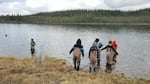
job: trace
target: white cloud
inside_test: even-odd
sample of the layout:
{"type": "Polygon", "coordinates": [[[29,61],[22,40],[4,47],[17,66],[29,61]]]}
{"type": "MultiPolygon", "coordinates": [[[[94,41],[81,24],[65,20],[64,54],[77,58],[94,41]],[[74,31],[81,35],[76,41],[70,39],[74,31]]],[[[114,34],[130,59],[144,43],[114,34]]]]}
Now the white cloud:
{"type": "Polygon", "coordinates": [[[14,13],[25,14],[30,14],[39,12],[56,11],[61,10],[78,9],[111,9],[128,10],[135,10],[143,8],[147,8],[150,7],[150,0],[0,0],[0,14],[10,14],[14,13]]]}
{"type": "Polygon", "coordinates": [[[45,0],[27,0],[25,4],[26,5],[29,7],[34,8],[38,8],[44,6],[42,5],[46,5],[46,4],[45,0]]]}
{"type": "Polygon", "coordinates": [[[131,10],[137,10],[145,8],[150,8],[150,3],[144,3],[146,4],[142,4],[134,6],[125,6],[118,9],[128,11],[131,10]]]}
{"type": "Polygon", "coordinates": [[[111,8],[119,8],[129,6],[134,6],[143,4],[148,3],[150,3],[150,1],[148,0],[103,0],[103,2],[111,8]]]}
{"type": "Polygon", "coordinates": [[[23,2],[27,0],[0,0],[0,3],[5,3],[9,2],[7,3],[12,2],[17,2],[15,1],[19,2],[23,2]]]}
{"type": "Polygon", "coordinates": [[[0,14],[4,13],[9,14],[14,14],[19,12],[19,7],[16,8],[17,5],[18,7],[19,3],[18,2],[14,2],[12,3],[2,3],[0,6],[0,10],[1,8],[0,13],[0,14]]]}

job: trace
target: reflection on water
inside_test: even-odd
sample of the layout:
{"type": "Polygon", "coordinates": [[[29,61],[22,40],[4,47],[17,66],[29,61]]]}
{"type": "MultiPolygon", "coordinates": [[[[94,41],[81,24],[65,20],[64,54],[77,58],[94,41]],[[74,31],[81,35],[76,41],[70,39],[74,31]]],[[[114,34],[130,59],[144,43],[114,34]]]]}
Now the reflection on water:
{"type": "MultiPolygon", "coordinates": [[[[115,71],[124,72],[131,75],[135,76],[146,77],[150,77],[150,58],[149,54],[150,48],[149,49],[150,43],[150,30],[149,26],[137,26],[139,27],[131,26],[74,26],[76,25],[72,26],[58,25],[60,26],[52,25],[42,25],[22,24],[0,24],[0,56],[15,56],[20,58],[21,57],[30,57],[30,38],[34,38],[36,42],[36,53],[45,56],[45,55],[58,57],[61,58],[67,59],[67,61],[72,63],[72,57],[73,56],[69,55],[69,51],[78,38],[80,38],[85,49],[85,57],[81,59],[83,60],[81,64],[82,68],[88,68],[88,62],[89,64],[88,55],[88,51],[90,47],[95,39],[96,38],[100,38],[100,40],[105,46],[109,40],[111,40],[116,39],[118,43],[119,46],[118,51],[119,52],[118,61],[115,71]],[[6,34],[9,36],[5,37],[5,35],[6,34]]],[[[103,67],[104,69],[106,60],[105,59],[105,51],[103,51],[101,57],[101,61],[102,69],[103,67]]]]}

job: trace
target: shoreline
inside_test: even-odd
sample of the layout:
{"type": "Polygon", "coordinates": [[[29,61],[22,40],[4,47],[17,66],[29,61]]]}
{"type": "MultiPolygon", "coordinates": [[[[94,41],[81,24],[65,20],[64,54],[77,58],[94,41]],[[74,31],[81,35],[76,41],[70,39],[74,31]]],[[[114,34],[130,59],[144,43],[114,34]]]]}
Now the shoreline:
{"type": "Polygon", "coordinates": [[[76,25],[89,26],[150,26],[150,23],[34,23],[20,22],[0,22],[0,24],[35,24],[48,25],[76,25]]]}
{"type": "MultiPolygon", "coordinates": [[[[150,23],[59,23],[57,24],[56,22],[56,25],[88,25],[86,26],[90,25],[93,26],[91,25],[96,26],[114,26],[112,25],[117,26],[150,26],[150,23]]],[[[55,23],[54,24],[55,26],[55,23]]]]}
{"type": "Polygon", "coordinates": [[[138,84],[136,83],[143,84],[149,84],[150,82],[150,80],[142,78],[136,78],[128,77],[123,74],[111,73],[110,74],[101,72],[102,73],[89,73],[81,70],[79,71],[74,70],[72,66],[66,64],[66,61],[62,59],[58,59],[53,57],[45,57],[41,63],[37,62],[36,61],[37,58],[27,58],[19,59],[11,57],[0,57],[0,78],[2,79],[0,82],[0,84],[22,84],[46,84],[44,83],[51,84],[91,84],[113,84],[138,84]]]}

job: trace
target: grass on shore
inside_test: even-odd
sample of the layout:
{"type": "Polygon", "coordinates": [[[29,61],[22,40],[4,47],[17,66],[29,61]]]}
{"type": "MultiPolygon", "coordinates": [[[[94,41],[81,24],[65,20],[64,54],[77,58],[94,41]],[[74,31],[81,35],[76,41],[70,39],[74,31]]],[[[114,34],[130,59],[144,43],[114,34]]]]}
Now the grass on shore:
{"type": "Polygon", "coordinates": [[[116,74],[98,73],[99,74],[94,73],[90,73],[82,71],[75,71],[72,66],[66,65],[66,61],[65,60],[53,58],[47,57],[43,60],[41,64],[35,63],[35,58],[27,58],[21,59],[1,57],[0,60],[0,84],[150,84],[150,80],[135,78],[130,78],[123,75],[125,74],[116,74]]]}

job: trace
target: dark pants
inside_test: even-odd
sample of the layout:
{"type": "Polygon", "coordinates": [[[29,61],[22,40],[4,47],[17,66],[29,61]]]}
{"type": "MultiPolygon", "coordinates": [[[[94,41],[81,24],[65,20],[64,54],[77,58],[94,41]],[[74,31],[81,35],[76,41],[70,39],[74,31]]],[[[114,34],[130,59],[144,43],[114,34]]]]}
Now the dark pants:
{"type": "Polygon", "coordinates": [[[33,55],[35,53],[35,49],[33,49],[35,48],[31,49],[31,54],[33,55]]]}
{"type": "Polygon", "coordinates": [[[113,61],[117,62],[116,58],[118,57],[115,55],[113,57],[113,61]]]}
{"type": "Polygon", "coordinates": [[[112,64],[107,63],[106,66],[106,70],[105,71],[109,73],[112,72],[112,64]]]}
{"type": "Polygon", "coordinates": [[[74,57],[73,59],[74,65],[74,70],[75,68],[78,72],[80,68],[80,58],[78,58],[74,57]]]}
{"type": "Polygon", "coordinates": [[[97,58],[97,66],[100,66],[100,58],[97,58]]]}

